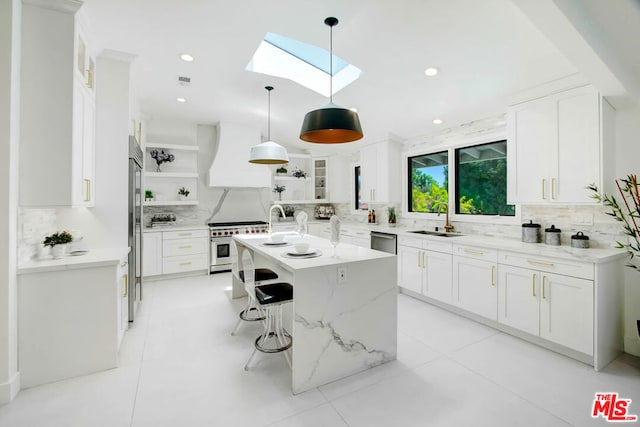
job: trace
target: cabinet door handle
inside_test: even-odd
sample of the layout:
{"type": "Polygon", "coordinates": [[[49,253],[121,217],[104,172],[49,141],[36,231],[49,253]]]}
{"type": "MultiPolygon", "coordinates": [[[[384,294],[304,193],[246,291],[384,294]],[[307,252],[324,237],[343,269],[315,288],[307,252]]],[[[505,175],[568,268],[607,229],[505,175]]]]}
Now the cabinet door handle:
{"type": "Polygon", "coordinates": [[[179,236],[192,236],[192,233],[179,233],[179,236]]]}
{"type": "Polygon", "coordinates": [[[128,295],[129,285],[128,274],[123,275],[123,276],[125,283],[125,289],[123,294],[122,295],[123,298],[126,298],[128,295]]]}
{"type": "Polygon", "coordinates": [[[494,287],[495,287],[495,278],[494,280],[495,274],[495,266],[492,266],[491,269],[491,286],[494,287]]]}
{"type": "Polygon", "coordinates": [[[89,88],[93,88],[93,72],[91,69],[87,69],[86,71],[87,81],[86,86],[89,88]]]}
{"type": "Polygon", "coordinates": [[[464,252],[468,254],[479,255],[484,255],[484,252],[480,251],[473,250],[469,249],[464,249],[464,252]]]}
{"type": "Polygon", "coordinates": [[[89,179],[83,179],[83,180],[85,183],[85,196],[84,201],[87,202],[91,200],[91,180],[89,179]]]}
{"type": "Polygon", "coordinates": [[[547,276],[543,276],[542,281],[542,298],[545,299],[546,299],[545,289],[546,277],[547,276]]]}
{"type": "Polygon", "coordinates": [[[191,265],[193,263],[191,262],[185,262],[183,263],[179,263],[180,267],[181,266],[191,265]]]}
{"type": "Polygon", "coordinates": [[[536,297],[536,289],[535,287],[537,275],[535,274],[533,274],[532,279],[532,296],[535,297],[536,297]]]}
{"type": "Polygon", "coordinates": [[[544,179],[542,179],[542,185],[541,189],[542,199],[545,200],[545,186],[546,180],[544,179]]]}
{"type": "Polygon", "coordinates": [[[551,183],[551,197],[554,201],[556,199],[555,192],[555,183],[556,179],[554,178],[552,178],[551,183]]]}
{"type": "Polygon", "coordinates": [[[527,259],[527,262],[531,264],[544,266],[549,267],[553,267],[554,265],[555,264],[551,263],[540,261],[535,260],[527,259]]]}
{"type": "Polygon", "coordinates": [[[193,247],[190,245],[182,245],[184,246],[180,246],[179,249],[188,249],[193,247]]]}

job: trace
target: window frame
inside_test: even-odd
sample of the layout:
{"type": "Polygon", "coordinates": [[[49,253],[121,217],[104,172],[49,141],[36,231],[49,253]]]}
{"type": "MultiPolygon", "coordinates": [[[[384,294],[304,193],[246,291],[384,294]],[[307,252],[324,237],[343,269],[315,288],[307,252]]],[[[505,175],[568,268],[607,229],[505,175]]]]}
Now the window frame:
{"type": "Polygon", "coordinates": [[[515,216],[455,214],[456,199],[456,188],[457,170],[455,166],[455,150],[489,143],[508,139],[504,133],[493,133],[474,138],[462,139],[449,145],[434,145],[417,148],[402,153],[402,201],[403,217],[416,220],[421,219],[444,221],[444,214],[431,213],[409,212],[410,201],[409,194],[409,158],[412,157],[445,151],[448,151],[448,164],[449,172],[447,189],[449,197],[448,204],[454,207],[449,213],[449,218],[451,222],[506,225],[521,225],[521,208],[519,204],[515,204],[515,216]]]}

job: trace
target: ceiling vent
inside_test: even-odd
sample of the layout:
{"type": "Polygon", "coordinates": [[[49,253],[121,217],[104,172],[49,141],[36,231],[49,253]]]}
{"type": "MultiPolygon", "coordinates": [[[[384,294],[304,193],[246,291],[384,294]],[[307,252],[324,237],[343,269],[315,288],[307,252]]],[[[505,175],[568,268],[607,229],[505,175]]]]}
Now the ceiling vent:
{"type": "Polygon", "coordinates": [[[189,86],[191,82],[191,78],[190,77],[182,76],[178,76],[178,83],[181,85],[185,86],[189,86]]]}

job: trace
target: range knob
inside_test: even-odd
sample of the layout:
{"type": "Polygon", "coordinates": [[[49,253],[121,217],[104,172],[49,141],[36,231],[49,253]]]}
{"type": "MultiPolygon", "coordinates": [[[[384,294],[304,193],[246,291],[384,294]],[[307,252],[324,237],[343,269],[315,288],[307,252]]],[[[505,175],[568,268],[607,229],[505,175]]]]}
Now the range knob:
{"type": "Polygon", "coordinates": [[[229,234],[227,230],[226,232],[225,230],[224,235],[228,235],[229,234]]]}
{"type": "Polygon", "coordinates": [[[235,230],[235,234],[239,234],[239,230],[235,230]]]}

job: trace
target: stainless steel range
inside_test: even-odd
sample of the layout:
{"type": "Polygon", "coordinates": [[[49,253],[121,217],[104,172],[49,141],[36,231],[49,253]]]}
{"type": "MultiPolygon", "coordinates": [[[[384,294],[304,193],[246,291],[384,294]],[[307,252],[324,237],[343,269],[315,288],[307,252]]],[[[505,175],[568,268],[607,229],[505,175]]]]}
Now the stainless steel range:
{"type": "Polygon", "coordinates": [[[232,235],[249,234],[267,234],[268,223],[264,221],[245,221],[241,222],[226,222],[208,223],[210,234],[210,272],[231,271],[231,259],[230,244],[232,235]]]}

